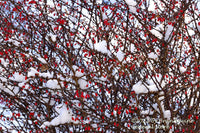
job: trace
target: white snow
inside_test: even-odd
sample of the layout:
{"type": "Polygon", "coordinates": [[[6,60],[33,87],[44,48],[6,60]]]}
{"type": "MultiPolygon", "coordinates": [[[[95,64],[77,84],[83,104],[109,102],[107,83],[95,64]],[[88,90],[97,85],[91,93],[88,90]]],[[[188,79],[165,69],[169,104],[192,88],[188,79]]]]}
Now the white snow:
{"type": "Polygon", "coordinates": [[[19,46],[20,45],[20,41],[18,40],[14,40],[10,38],[9,37],[9,41],[13,43],[15,46],[19,46]]]}
{"type": "Polygon", "coordinates": [[[111,0],[109,1],[113,4],[117,2],[116,0],[111,0]]]}
{"type": "Polygon", "coordinates": [[[142,82],[140,81],[134,85],[133,86],[132,88],[134,92],[135,91],[136,94],[144,93],[148,93],[148,92],[147,88],[143,85],[142,86],[142,82]]]}
{"type": "Polygon", "coordinates": [[[8,65],[8,61],[7,63],[4,58],[0,58],[0,63],[4,66],[6,67],[8,65]]]}
{"type": "Polygon", "coordinates": [[[12,77],[8,78],[11,80],[19,82],[25,82],[25,76],[19,73],[20,72],[15,72],[12,77]]]}
{"type": "Polygon", "coordinates": [[[19,87],[14,87],[13,92],[15,95],[19,92],[20,88],[19,90],[19,87]]]}
{"type": "Polygon", "coordinates": [[[157,87],[155,86],[157,85],[151,85],[147,86],[150,92],[154,92],[158,91],[157,87]]]}
{"type": "Polygon", "coordinates": [[[104,39],[104,41],[102,41],[98,43],[94,44],[94,49],[98,51],[103,53],[107,53],[108,55],[109,51],[107,48],[107,43],[104,39]]]}
{"type": "Polygon", "coordinates": [[[167,41],[172,37],[173,28],[175,28],[171,25],[167,25],[167,30],[166,31],[164,40],[167,41]]]}
{"type": "MultiPolygon", "coordinates": [[[[73,65],[72,67],[75,72],[75,75],[74,76],[79,78],[78,81],[79,87],[82,89],[87,89],[87,84],[88,84],[86,80],[86,76],[84,76],[85,74],[83,70],[82,72],[80,68],[77,67],[79,66],[73,65]]],[[[72,74],[73,73],[69,74],[72,75],[72,74]]]]}
{"type": "Polygon", "coordinates": [[[63,107],[55,107],[57,108],[56,111],[57,111],[59,115],[55,118],[52,120],[51,120],[50,124],[53,125],[57,126],[55,125],[57,125],[66,123],[71,121],[72,119],[72,111],[70,109],[66,109],[68,108],[64,105],[61,106],[63,107]]]}
{"type": "Polygon", "coordinates": [[[159,11],[162,11],[160,12],[164,11],[164,7],[163,3],[159,0],[149,0],[148,3],[149,4],[148,11],[152,11],[153,12],[157,11],[159,8],[159,11]],[[157,10],[156,9],[156,7],[158,7],[157,10]]]}
{"type": "Polygon", "coordinates": [[[54,98],[51,98],[47,95],[49,94],[42,94],[44,95],[40,96],[40,100],[45,103],[48,103],[50,105],[54,105],[56,102],[54,98]]]}
{"type": "Polygon", "coordinates": [[[38,76],[45,78],[53,78],[53,73],[48,72],[44,72],[42,73],[37,71],[35,68],[31,67],[31,69],[30,67],[27,75],[27,77],[35,77],[36,74],[38,74],[38,76]]]}
{"type": "Polygon", "coordinates": [[[102,19],[104,20],[108,19],[107,15],[104,13],[106,12],[102,13],[102,19]]]}
{"type": "Polygon", "coordinates": [[[165,97],[163,96],[161,96],[157,99],[161,101],[164,100],[165,97]]]}
{"type": "Polygon", "coordinates": [[[146,82],[151,85],[152,85],[156,84],[153,82],[160,82],[160,81],[162,77],[162,75],[160,74],[158,74],[154,77],[149,78],[146,82]]]}
{"type": "Polygon", "coordinates": [[[96,3],[98,4],[102,4],[103,0],[97,0],[96,3]]]}
{"type": "Polygon", "coordinates": [[[156,54],[152,52],[148,54],[148,56],[149,58],[157,60],[158,59],[158,55],[156,55],[156,54]]]}
{"type": "Polygon", "coordinates": [[[7,79],[3,77],[0,77],[0,81],[5,82],[7,82],[7,79]]]}
{"type": "Polygon", "coordinates": [[[47,87],[50,88],[55,89],[59,89],[60,87],[57,80],[55,79],[51,80],[48,80],[46,84],[47,87]]]}
{"type": "Polygon", "coordinates": [[[86,85],[88,84],[86,80],[81,78],[81,79],[78,80],[79,85],[81,89],[87,89],[87,86],[86,85]]]}
{"type": "Polygon", "coordinates": [[[179,68],[181,73],[184,73],[187,69],[186,68],[181,66],[180,68],[179,68]]]}
{"type": "Polygon", "coordinates": [[[53,71],[52,73],[48,72],[43,72],[45,73],[39,73],[39,76],[45,78],[53,78],[53,71]]]}
{"type": "Polygon", "coordinates": [[[154,29],[153,29],[149,31],[151,32],[151,33],[157,37],[157,38],[162,39],[163,36],[158,30],[154,29]]]}
{"type": "MultiPolygon", "coordinates": [[[[195,31],[191,29],[188,29],[188,32],[190,36],[193,36],[195,33],[195,31]]],[[[200,25],[199,27],[199,32],[200,30],[200,25]]]]}
{"type": "Polygon", "coordinates": [[[124,59],[125,52],[124,54],[120,49],[116,54],[116,55],[120,62],[121,61],[124,59]]]}
{"type": "Polygon", "coordinates": [[[1,82],[0,84],[0,90],[1,90],[13,96],[17,94],[19,91],[19,87],[13,87],[9,85],[6,87],[5,88],[1,82]]]}
{"type": "Polygon", "coordinates": [[[28,72],[27,77],[34,77],[36,75],[34,74],[39,74],[39,73],[35,68],[31,67],[28,72]]]}
{"type": "Polygon", "coordinates": [[[165,110],[164,113],[164,118],[167,118],[169,121],[171,117],[171,113],[170,110],[165,110]]]}
{"type": "Polygon", "coordinates": [[[141,114],[146,115],[153,115],[154,111],[152,111],[148,109],[149,110],[143,110],[142,109],[141,114]]]}
{"type": "Polygon", "coordinates": [[[84,75],[84,71],[83,73],[79,70],[80,71],[76,70],[75,75],[77,77],[82,77],[84,75]]]}
{"type": "MultiPolygon", "coordinates": [[[[162,75],[160,74],[158,74],[154,77],[152,77],[146,80],[146,83],[142,83],[142,81],[137,82],[136,84],[132,86],[132,90],[135,91],[136,94],[146,93],[151,92],[155,92],[160,90],[161,89],[157,87],[156,84],[160,83],[162,75]]],[[[161,86],[162,88],[165,84],[163,81],[161,84],[161,86]]]]}
{"type": "Polygon", "coordinates": [[[78,68],[78,66],[74,65],[72,67],[75,72],[78,68]]]}
{"type": "Polygon", "coordinates": [[[132,13],[136,13],[136,3],[137,5],[136,1],[132,0],[125,0],[127,4],[129,7],[129,8],[132,13]]]}
{"type": "Polygon", "coordinates": [[[102,76],[98,79],[102,81],[107,81],[107,77],[102,76]]]}
{"type": "Polygon", "coordinates": [[[134,44],[131,44],[131,48],[130,51],[133,52],[137,49],[135,47],[134,44]]]}
{"type": "Polygon", "coordinates": [[[157,103],[154,103],[152,106],[154,110],[157,110],[155,111],[160,112],[158,107],[157,103]]]}
{"type": "MultiPolygon", "coordinates": [[[[84,72],[83,70],[82,72],[80,68],[79,70],[79,67],[75,65],[72,66],[72,67],[75,73],[74,76],[77,77],[83,77],[85,73],[84,72]]],[[[73,73],[69,74],[72,75],[73,75],[73,73]]]]}
{"type": "Polygon", "coordinates": [[[150,0],[149,3],[148,11],[155,11],[155,2],[152,0],[150,0]]]}
{"type": "Polygon", "coordinates": [[[72,115],[72,110],[68,108],[67,108],[65,104],[60,104],[56,106],[55,109],[58,114],[58,116],[53,119],[49,122],[49,121],[44,122],[41,127],[41,128],[45,128],[47,126],[56,126],[62,124],[73,122],[74,123],[79,123],[79,121],[72,120],[73,114],[72,115]]]}
{"type": "Polygon", "coordinates": [[[56,42],[57,35],[55,35],[51,34],[51,38],[53,42],[56,42]]]}
{"type": "Polygon", "coordinates": [[[52,8],[54,8],[55,4],[54,4],[53,0],[47,0],[47,5],[51,7],[52,8]]]}
{"type": "Polygon", "coordinates": [[[113,48],[118,46],[118,41],[114,38],[112,39],[111,40],[110,50],[113,52],[116,50],[113,48]]]}
{"type": "Polygon", "coordinates": [[[166,110],[165,111],[163,102],[162,100],[160,105],[162,110],[159,109],[157,104],[153,104],[152,106],[155,110],[159,112],[162,111],[164,115],[164,119],[165,118],[168,120],[170,120],[171,116],[171,111],[170,110],[166,110]]]}
{"type": "Polygon", "coordinates": [[[38,59],[41,63],[46,64],[47,64],[46,60],[44,58],[38,57],[38,59]]]}
{"type": "Polygon", "coordinates": [[[26,82],[20,82],[22,83],[18,83],[19,88],[20,87],[24,87],[22,88],[27,89],[29,88],[29,85],[27,84],[24,83],[26,82]]]}
{"type": "Polygon", "coordinates": [[[162,23],[158,25],[151,30],[149,31],[158,38],[161,39],[163,38],[162,32],[164,31],[164,27],[163,23],[162,23]]]}
{"type": "Polygon", "coordinates": [[[194,97],[192,97],[190,102],[190,106],[191,108],[194,104],[194,97]]]}
{"type": "MultiPolygon", "coordinates": [[[[200,33],[200,26],[197,22],[197,28],[200,33]]],[[[199,23],[200,23],[200,22],[199,21],[199,23]]]]}

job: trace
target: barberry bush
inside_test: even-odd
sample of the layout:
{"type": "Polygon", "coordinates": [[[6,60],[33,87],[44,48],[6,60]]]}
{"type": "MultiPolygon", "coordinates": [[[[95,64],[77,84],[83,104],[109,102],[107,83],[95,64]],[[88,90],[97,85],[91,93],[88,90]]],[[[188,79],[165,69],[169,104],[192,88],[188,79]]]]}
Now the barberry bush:
{"type": "Polygon", "coordinates": [[[197,0],[8,0],[0,0],[0,99],[1,103],[0,114],[0,130],[3,132],[32,132],[36,133],[47,132],[52,133],[93,132],[136,132],[196,132],[200,131],[199,110],[200,96],[199,98],[200,84],[200,2],[197,0]]]}

